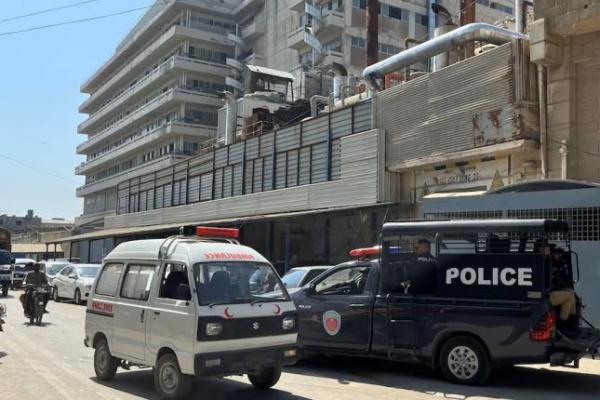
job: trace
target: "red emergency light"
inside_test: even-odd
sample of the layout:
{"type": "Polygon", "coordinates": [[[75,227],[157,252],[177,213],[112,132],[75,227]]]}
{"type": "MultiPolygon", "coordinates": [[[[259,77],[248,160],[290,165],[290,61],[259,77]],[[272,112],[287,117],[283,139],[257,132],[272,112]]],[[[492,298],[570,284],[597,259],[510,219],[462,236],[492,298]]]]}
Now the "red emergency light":
{"type": "Polygon", "coordinates": [[[379,246],[374,246],[372,247],[366,248],[362,248],[354,249],[350,251],[350,256],[355,257],[364,257],[375,256],[380,255],[381,251],[381,247],[379,246]]]}
{"type": "Polygon", "coordinates": [[[202,237],[228,238],[233,239],[239,239],[239,229],[231,228],[206,227],[199,226],[196,229],[196,235],[202,237]]]}

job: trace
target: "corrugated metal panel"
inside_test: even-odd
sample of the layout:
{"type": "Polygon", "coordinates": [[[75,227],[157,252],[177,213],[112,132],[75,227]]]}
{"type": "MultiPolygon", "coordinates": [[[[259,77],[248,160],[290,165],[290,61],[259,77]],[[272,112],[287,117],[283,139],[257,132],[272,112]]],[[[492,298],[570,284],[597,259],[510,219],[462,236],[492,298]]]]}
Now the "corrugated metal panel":
{"type": "Polygon", "coordinates": [[[242,162],[243,157],[244,153],[244,142],[239,142],[241,143],[237,143],[230,146],[229,155],[229,165],[230,165],[242,162]]]}
{"type": "Polygon", "coordinates": [[[172,186],[168,185],[164,187],[164,203],[163,201],[164,207],[170,207],[172,204],[172,186]]]}
{"type": "Polygon", "coordinates": [[[201,177],[199,176],[193,176],[195,177],[190,177],[189,182],[189,186],[188,201],[191,202],[196,202],[200,200],[200,183],[201,177]]]}
{"type": "Polygon", "coordinates": [[[336,180],[340,178],[341,174],[341,139],[332,140],[332,149],[331,172],[331,179],[336,180]]]}
{"type": "Polygon", "coordinates": [[[305,185],[310,183],[310,164],[311,150],[308,146],[300,150],[300,168],[299,185],[305,185]]]}
{"type": "Polygon", "coordinates": [[[288,160],[287,183],[287,187],[298,186],[298,151],[289,151],[288,154],[288,160]]]}
{"type": "Polygon", "coordinates": [[[253,161],[247,161],[245,167],[245,183],[244,181],[245,186],[244,190],[246,194],[254,192],[253,191],[253,161]]]}
{"type": "Polygon", "coordinates": [[[215,199],[218,199],[223,197],[223,170],[222,168],[215,170],[215,184],[214,182],[215,190],[215,194],[214,192],[215,199]]]}
{"type": "Polygon", "coordinates": [[[326,142],[322,144],[314,145],[312,148],[312,175],[311,183],[323,182],[327,180],[327,157],[328,151],[326,142]]]}
{"type": "Polygon", "coordinates": [[[267,156],[272,155],[273,151],[273,150],[273,149],[274,132],[269,133],[265,134],[260,138],[260,156],[267,156]]]}
{"type": "Polygon", "coordinates": [[[353,120],[354,133],[365,131],[371,129],[371,117],[372,113],[371,108],[371,99],[362,102],[355,106],[354,111],[354,122],[353,120]]]}
{"type": "Polygon", "coordinates": [[[208,160],[201,164],[197,164],[190,168],[190,175],[196,175],[201,174],[212,171],[212,166],[213,168],[212,162],[212,158],[208,160]]]}
{"type": "Polygon", "coordinates": [[[299,125],[292,127],[288,128],[277,131],[276,141],[277,151],[286,151],[295,148],[299,147],[300,139],[300,132],[299,125]]]}
{"type": "Polygon", "coordinates": [[[218,148],[215,152],[215,166],[216,168],[220,168],[226,166],[228,162],[228,147],[220,147],[222,148],[218,148]]]}
{"type": "Polygon", "coordinates": [[[331,130],[332,138],[337,138],[351,134],[352,134],[352,108],[347,108],[340,111],[335,112],[331,114],[331,130]]]}
{"type": "Polygon", "coordinates": [[[273,188],[272,170],[273,162],[272,156],[268,156],[264,158],[264,167],[263,165],[264,171],[264,189],[265,191],[274,189],[273,188]]]}
{"type": "Polygon", "coordinates": [[[248,139],[246,142],[246,159],[249,160],[255,159],[259,157],[259,138],[251,138],[253,139],[248,139]]]}
{"type": "Polygon", "coordinates": [[[225,134],[226,116],[227,110],[226,108],[222,108],[218,110],[218,115],[217,134],[217,138],[225,138],[225,134]]]}
{"type": "Polygon", "coordinates": [[[185,171],[177,172],[174,177],[175,181],[181,180],[186,178],[187,174],[187,171],[183,170],[185,171]]]}
{"type": "Polygon", "coordinates": [[[286,164],[286,153],[278,153],[276,160],[276,181],[275,185],[276,189],[280,189],[285,187],[286,169],[285,170],[286,164]]]}
{"type": "MultiPolygon", "coordinates": [[[[512,44],[507,44],[439,71],[381,92],[377,96],[377,116],[379,127],[387,131],[387,161],[388,165],[440,153],[470,149],[489,140],[478,138],[482,133],[477,131],[479,119],[482,113],[488,113],[499,127],[512,125],[510,112],[503,111],[506,106],[513,102],[512,59],[512,44]]],[[[504,132],[494,129],[491,136],[497,135],[499,141],[510,139],[510,128],[504,132]]]]}
{"type": "Polygon", "coordinates": [[[302,142],[303,146],[312,144],[326,140],[328,132],[329,126],[329,119],[327,114],[323,116],[307,121],[303,123],[302,132],[302,142]]]}
{"type": "Polygon", "coordinates": [[[243,178],[243,164],[240,163],[233,166],[233,182],[232,195],[234,196],[238,196],[242,195],[243,191],[242,192],[243,178]]]}
{"type": "Polygon", "coordinates": [[[230,166],[224,168],[223,190],[223,197],[231,197],[232,195],[233,173],[233,168],[230,166]]]}
{"type": "Polygon", "coordinates": [[[212,196],[213,175],[214,174],[210,173],[201,176],[200,196],[200,200],[203,201],[211,200],[212,196]]]}
{"type": "Polygon", "coordinates": [[[164,207],[164,186],[160,186],[162,187],[157,187],[155,190],[155,199],[156,209],[160,209],[164,207]]]}

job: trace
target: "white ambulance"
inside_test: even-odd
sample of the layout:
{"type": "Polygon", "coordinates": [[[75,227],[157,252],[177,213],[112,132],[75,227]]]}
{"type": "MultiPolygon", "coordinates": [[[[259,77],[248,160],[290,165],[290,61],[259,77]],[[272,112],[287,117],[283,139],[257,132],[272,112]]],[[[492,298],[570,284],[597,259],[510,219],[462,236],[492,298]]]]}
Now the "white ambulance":
{"type": "Polygon", "coordinates": [[[133,366],[154,368],[155,388],[164,399],[182,398],[190,393],[193,376],[219,376],[246,374],[256,388],[267,389],[278,383],[282,366],[295,364],[297,353],[297,316],[295,307],[275,270],[264,257],[254,250],[237,242],[238,229],[197,227],[196,236],[180,236],[163,239],[133,241],[120,244],[104,259],[102,268],[93,286],[87,308],[84,344],[95,349],[94,368],[99,380],[111,380],[119,366],[128,369],[133,366]],[[264,277],[256,283],[256,276],[264,277]]]}

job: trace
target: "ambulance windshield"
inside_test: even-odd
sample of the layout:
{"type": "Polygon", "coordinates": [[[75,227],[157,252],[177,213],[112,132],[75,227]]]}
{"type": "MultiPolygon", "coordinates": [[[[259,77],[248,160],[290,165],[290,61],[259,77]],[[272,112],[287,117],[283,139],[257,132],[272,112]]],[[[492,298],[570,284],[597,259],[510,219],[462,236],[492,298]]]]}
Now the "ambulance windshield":
{"type": "Polygon", "coordinates": [[[252,303],[275,301],[287,301],[289,298],[276,272],[270,265],[252,262],[211,262],[194,264],[194,273],[198,294],[199,304],[206,305],[252,303]]]}

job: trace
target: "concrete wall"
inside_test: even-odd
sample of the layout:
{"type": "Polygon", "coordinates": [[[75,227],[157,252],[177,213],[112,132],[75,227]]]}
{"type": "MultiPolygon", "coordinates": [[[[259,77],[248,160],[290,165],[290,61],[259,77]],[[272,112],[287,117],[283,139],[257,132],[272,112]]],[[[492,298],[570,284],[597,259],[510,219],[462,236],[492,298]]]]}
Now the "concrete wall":
{"type": "Polygon", "coordinates": [[[552,178],[561,178],[563,158],[560,151],[562,145],[567,151],[566,174],[568,178],[600,182],[600,115],[598,107],[600,100],[600,0],[571,1],[537,0],[535,10],[536,20],[531,28],[532,61],[547,67],[548,155],[548,176],[552,178]]]}

